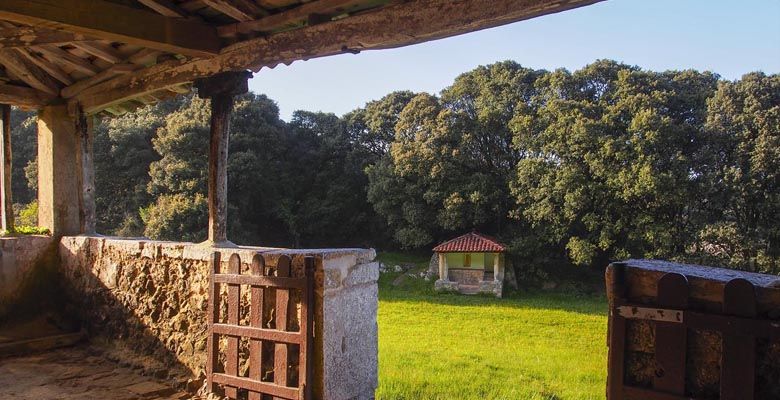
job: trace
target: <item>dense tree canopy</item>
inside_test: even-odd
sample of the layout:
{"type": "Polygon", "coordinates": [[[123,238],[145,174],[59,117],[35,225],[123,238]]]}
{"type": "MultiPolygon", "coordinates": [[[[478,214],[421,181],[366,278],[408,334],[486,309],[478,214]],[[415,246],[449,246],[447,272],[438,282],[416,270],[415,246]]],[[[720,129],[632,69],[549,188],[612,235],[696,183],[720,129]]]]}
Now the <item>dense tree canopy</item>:
{"type": "MultiPolygon", "coordinates": [[[[689,70],[657,72],[602,59],[576,71],[530,69],[509,61],[477,68],[462,75],[438,95],[397,91],[342,116],[298,110],[289,122],[281,121],[276,103],[262,95],[249,94],[236,99],[229,149],[229,238],[237,243],[288,246],[395,246],[422,249],[465,230],[478,229],[509,242],[517,265],[536,267],[561,263],[602,266],[611,259],[646,257],[688,260],[765,272],[780,271],[780,76],[751,73],[736,81],[724,81],[712,73],[689,70]]],[[[99,231],[104,233],[176,240],[204,240],[207,222],[206,189],[209,112],[208,102],[191,95],[99,122],[94,130],[99,231]]],[[[13,188],[18,210],[35,199],[35,119],[33,114],[13,111],[14,170],[13,188]]]]}

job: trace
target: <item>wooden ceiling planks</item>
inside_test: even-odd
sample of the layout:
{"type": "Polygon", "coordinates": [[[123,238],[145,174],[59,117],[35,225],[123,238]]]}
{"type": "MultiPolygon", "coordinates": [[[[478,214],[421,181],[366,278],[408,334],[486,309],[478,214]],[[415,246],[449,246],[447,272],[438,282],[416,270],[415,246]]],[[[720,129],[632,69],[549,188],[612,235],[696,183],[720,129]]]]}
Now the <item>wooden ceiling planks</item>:
{"type": "Polygon", "coordinates": [[[279,64],[342,53],[403,46],[481,29],[594,3],[600,0],[216,0],[4,0],[0,4],[0,101],[16,99],[27,107],[60,98],[79,104],[89,113],[122,113],[184,91],[192,80],[225,71],[273,67],[279,64]],[[22,101],[17,95],[25,89],[26,84],[33,93],[32,100],[22,101]]]}

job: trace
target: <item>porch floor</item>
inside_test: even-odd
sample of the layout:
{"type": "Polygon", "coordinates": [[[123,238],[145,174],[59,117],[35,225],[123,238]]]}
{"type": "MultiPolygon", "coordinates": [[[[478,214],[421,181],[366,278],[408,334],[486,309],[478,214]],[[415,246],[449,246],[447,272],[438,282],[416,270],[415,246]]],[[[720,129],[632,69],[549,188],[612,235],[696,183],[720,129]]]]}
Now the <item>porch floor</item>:
{"type": "Polygon", "coordinates": [[[151,400],[188,399],[197,398],[187,393],[178,391],[154,378],[140,375],[137,371],[110,361],[102,357],[100,352],[86,345],[57,349],[38,354],[4,358],[0,359],[0,399],[21,399],[38,400],[42,399],[85,400],[151,400]]]}

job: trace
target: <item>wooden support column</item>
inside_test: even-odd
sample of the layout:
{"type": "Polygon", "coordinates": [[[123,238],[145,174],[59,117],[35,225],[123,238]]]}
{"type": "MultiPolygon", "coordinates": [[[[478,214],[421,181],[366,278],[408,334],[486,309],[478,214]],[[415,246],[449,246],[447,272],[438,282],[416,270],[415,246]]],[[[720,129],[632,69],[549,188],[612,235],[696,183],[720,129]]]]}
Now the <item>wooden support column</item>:
{"type": "Polygon", "coordinates": [[[0,168],[3,168],[0,172],[0,206],[1,210],[0,215],[1,227],[4,232],[11,232],[15,231],[11,183],[12,153],[10,123],[10,115],[11,107],[6,104],[0,104],[0,130],[3,132],[0,136],[0,142],[2,149],[0,153],[0,168]]]}
{"type": "Polygon", "coordinates": [[[38,217],[40,226],[49,228],[54,236],[73,235],[80,233],[81,228],[80,217],[81,180],[80,173],[81,167],[79,159],[80,148],[78,136],[76,131],[77,125],[75,119],[69,114],[66,105],[47,106],[40,110],[38,117],[38,194],[39,208],[38,217]]]}
{"type": "Polygon", "coordinates": [[[211,118],[209,159],[208,192],[209,223],[207,243],[218,246],[223,245],[232,245],[227,239],[227,169],[230,121],[234,96],[248,92],[248,80],[252,74],[248,71],[223,72],[205,79],[195,80],[195,86],[198,90],[199,98],[211,98],[211,118]]]}
{"type": "Polygon", "coordinates": [[[79,143],[80,179],[81,183],[80,210],[80,233],[89,235],[96,233],[95,190],[94,154],[93,151],[93,117],[85,115],[80,105],[77,109],[75,118],[76,128],[76,134],[78,135],[79,143]]]}
{"type": "Polygon", "coordinates": [[[493,270],[494,268],[494,280],[497,281],[502,280],[500,274],[500,261],[501,253],[496,253],[494,257],[493,270]]]}

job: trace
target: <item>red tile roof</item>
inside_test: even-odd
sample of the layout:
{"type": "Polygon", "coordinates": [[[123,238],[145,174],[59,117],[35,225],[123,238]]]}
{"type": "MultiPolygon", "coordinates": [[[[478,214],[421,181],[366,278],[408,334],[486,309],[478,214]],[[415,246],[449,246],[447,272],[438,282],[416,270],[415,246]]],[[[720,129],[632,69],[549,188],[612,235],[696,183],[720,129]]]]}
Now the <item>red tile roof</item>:
{"type": "Polygon", "coordinates": [[[440,244],[433,249],[434,252],[444,253],[447,252],[505,252],[505,246],[493,238],[475,232],[471,232],[440,244]]]}

